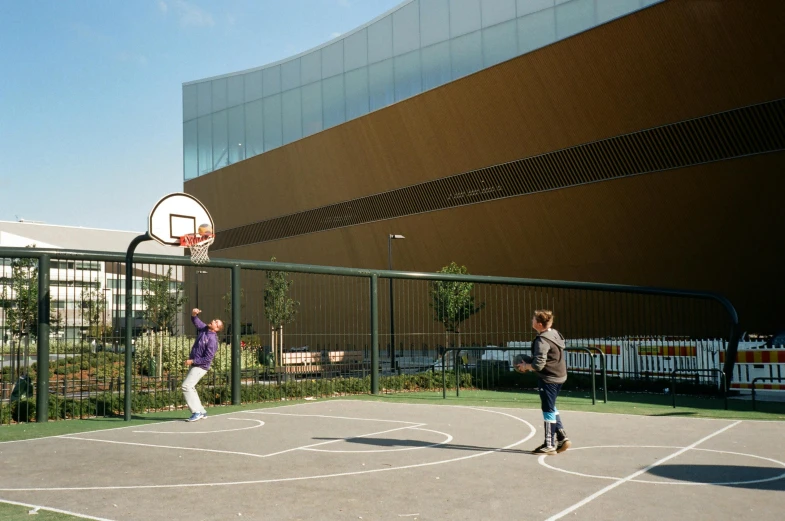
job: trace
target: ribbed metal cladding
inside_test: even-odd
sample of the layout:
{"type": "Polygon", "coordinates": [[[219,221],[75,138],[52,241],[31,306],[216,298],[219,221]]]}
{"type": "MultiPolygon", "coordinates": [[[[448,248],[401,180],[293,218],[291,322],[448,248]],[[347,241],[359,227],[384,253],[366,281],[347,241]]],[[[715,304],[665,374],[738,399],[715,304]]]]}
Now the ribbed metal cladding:
{"type": "Polygon", "coordinates": [[[768,102],[597,141],[390,191],[220,231],[217,235],[213,250],[230,248],[420,213],[618,178],[781,150],[785,150],[785,98],[768,102]]]}

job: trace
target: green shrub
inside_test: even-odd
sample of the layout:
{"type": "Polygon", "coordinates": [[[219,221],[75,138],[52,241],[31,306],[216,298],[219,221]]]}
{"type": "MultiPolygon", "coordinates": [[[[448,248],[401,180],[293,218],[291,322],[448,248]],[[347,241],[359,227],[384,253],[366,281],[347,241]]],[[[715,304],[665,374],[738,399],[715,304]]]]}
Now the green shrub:
{"type": "Polygon", "coordinates": [[[30,399],[28,400],[23,400],[11,402],[11,419],[16,422],[28,422],[35,421],[36,415],[36,407],[35,400],[30,399]]]}

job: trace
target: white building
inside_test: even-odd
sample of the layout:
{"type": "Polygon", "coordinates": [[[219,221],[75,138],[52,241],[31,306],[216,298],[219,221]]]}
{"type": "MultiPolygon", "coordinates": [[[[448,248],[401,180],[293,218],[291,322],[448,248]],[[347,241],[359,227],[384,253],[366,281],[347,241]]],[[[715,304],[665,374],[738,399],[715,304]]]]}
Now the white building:
{"type": "MultiPolygon", "coordinates": [[[[87,333],[89,326],[86,301],[101,301],[105,310],[100,319],[101,326],[121,325],[124,318],[125,280],[124,269],[121,265],[94,261],[66,260],[52,259],[50,269],[51,307],[51,336],[63,338],[80,338],[87,333]]],[[[52,225],[35,222],[18,222],[0,221],[0,247],[30,247],[52,249],[83,250],[101,252],[125,252],[131,241],[142,232],[136,232],[52,225]]],[[[16,304],[8,301],[16,298],[12,286],[13,268],[11,259],[0,257],[0,342],[6,341],[8,334],[6,323],[7,310],[16,304]]],[[[139,245],[135,252],[140,254],[183,255],[183,249],[160,245],[154,241],[147,241],[139,245]]],[[[137,327],[141,326],[144,309],[141,296],[134,296],[134,314],[137,327]]],[[[182,267],[173,267],[172,275],[173,285],[183,281],[182,267]]],[[[141,292],[142,276],[134,276],[135,292],[141,292]]],[[[166,272],[149,271],[164,276],[166,272]]]]}

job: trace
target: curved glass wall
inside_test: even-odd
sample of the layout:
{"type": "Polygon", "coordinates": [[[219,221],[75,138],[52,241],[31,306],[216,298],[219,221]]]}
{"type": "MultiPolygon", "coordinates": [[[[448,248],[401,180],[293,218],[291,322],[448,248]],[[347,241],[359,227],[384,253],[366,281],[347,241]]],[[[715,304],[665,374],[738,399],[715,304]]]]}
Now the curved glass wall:
{"type": "Polygon", "coordinates": [[[409,0],[373,21],[320,47],[282,61],[256,69],[184,84],[183,89],[183,125],[184,179],[189,180],[302,138],[568,37],[663,0],[409,0]]]}

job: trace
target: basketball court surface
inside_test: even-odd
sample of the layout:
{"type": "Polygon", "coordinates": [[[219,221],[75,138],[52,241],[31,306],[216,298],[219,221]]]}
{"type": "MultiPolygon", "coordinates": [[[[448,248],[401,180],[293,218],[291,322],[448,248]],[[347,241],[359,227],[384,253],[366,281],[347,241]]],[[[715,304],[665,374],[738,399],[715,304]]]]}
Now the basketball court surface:
{"type": "Polygon", "coordinates": [[[560,519],[635,520],[753,518],[757,521],[781,519],[785,487],[785,423],[684,418],[677,416],[645,417],[576,412],[562,413],[574,448],[555,456],[533,456],[527,452],[542,442],[541,414],[538,410],[404,404],[347,400],[329,400],[215,415],[198,422],[174,421],[0,444],[0,499],[48,507],[100,519],[125,520],[269,519],[280,520],[475,520],[560,519]]]}

